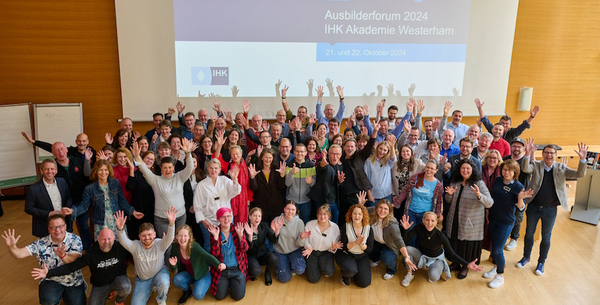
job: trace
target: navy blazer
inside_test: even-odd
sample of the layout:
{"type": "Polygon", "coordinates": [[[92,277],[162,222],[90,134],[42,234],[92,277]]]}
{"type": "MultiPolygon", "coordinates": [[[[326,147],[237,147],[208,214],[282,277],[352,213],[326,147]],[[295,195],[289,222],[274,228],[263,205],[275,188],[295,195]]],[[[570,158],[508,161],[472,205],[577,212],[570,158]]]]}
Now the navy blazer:
{"type": "MultiPolygon", "coordinates": [[[[40,238],[49,235],[47,222],[49,213],[54,210],[50,196],[42,179],[39,180],[39,181],[30,186],[26,194],[25,203],[25,213],[32,215],[32,235],[40,238]]],[[[59,177],[55,177],[56,182],[61,196],[62,207],[72,208],[72,198],[66,180],[59,177]]],[[[68,232],[72,232],[72,225],[71,216],[66,216],[67,230],[68,232]]]]}

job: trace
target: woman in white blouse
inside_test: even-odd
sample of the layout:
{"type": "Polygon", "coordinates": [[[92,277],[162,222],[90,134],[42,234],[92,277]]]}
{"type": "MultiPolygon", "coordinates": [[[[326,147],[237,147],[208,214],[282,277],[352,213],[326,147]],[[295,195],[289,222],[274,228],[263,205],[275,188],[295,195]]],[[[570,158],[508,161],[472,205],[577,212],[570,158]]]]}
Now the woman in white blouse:
{"type": "Polygon", "coordinates": [[[217,226],[220,223],[216,217],[216,213],[219,208],[224,207],[231,208],[230,200],[241,193],[241,187],[238,182],[237,177],[239,173],[239,168],[233,166],[229,172],[230,178],[225,176],[219,176],[221,169],[221,164],[219,160],[215,159],[211,159],[207,165],[208,176],[197,184],[194,193],[193,206],[197,224],[200,223],[200,227],[204,240],[203,247],[208,253],[210,250],[210,234],[208,230],[209,225],[217,226]]]}
{"type": "Polygon", "coordinates": [[[340,235],[339,226],[330,220],[331,216],[331,212],[328,203],[317,208],[317,219],[309,221],[305,227],[305,231],[310,232],[309,238],[305,240],[305,244],[303,254],[306,258],[306,272],[309,282],[314,283],[318,282],[322,274],[328,277],[333,275],[335,271],[334,257],[333,254],[343,246],[340,240],[340,235]]]}

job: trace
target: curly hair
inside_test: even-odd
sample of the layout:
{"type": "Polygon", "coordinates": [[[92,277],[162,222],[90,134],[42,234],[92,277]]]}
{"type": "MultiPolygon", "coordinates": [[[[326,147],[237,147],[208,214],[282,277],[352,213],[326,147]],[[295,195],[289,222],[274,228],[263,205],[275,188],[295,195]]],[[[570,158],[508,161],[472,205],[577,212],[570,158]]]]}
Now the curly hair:
{"type": "Polygon", "coordinates": [[[470,176],[466,181],[467,185],[471,186],[477,183],[477,181],[481,180],[481,174],[479,170],[475,165],[470,159],[461,159],[455,167],[453,172],[452,175],[452,183],[461,182],[465,179],[461,176],[460,170],[463,164],[467,164],[472,168],[472,172],[470,176]]]}
{"type": "Polygon", "coordinates": [[[112,164],[118,164],[118,156],[116,156],[120,153],[124,153],[131,162],[133,163],[133,157],[129,149],[122,147],[120,147],[116,149],[113,155],[113,157],[111,161],[112,164]]]}
{"type": "Polygon", "coordinates": [[[192,230],[190,226],[186,224],[185,224],[176,229],[175,236],[182,230],[186,230],[188,231],[189,239],[186,246],[185,254],[189,257],[191,256],[192,246],[194,242],[194,240],[192,230]]]}
{"type": "Polygon", "coordinates": [[[345,219],[347,223],[352,223],[352,215],[353,211],[357,208],[361,209],[362,215],[363,215],[362,224],[363,226],[367,226],[369,223],[369,215],[367,209],[363,205],[355,204],[353,205],[352,205],[348,211],[345,216],[345,219]]]}

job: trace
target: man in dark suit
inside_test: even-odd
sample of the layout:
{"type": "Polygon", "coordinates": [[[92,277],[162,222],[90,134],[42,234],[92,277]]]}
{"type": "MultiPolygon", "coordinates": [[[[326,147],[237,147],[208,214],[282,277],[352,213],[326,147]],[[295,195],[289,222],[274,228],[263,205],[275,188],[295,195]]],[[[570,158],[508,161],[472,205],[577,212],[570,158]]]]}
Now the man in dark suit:
{"type": "Polygon", "coordinates": [[[46,159],[41,164],[41,170],[43,178],[31,186],[30,186],[26,195],[25,204],[25,213],[32,215],[32,234],[37,237],[43,237],[49,234],[47,225],[49,216],[57,214],[61,214],[67,218],[67,231],[72,233],[72,222],[70,218],[72,203],[71,195],[69,191],[67,183],[63,178],[55,177],[57,170],[57,163],[52,159],[46,159]]]}

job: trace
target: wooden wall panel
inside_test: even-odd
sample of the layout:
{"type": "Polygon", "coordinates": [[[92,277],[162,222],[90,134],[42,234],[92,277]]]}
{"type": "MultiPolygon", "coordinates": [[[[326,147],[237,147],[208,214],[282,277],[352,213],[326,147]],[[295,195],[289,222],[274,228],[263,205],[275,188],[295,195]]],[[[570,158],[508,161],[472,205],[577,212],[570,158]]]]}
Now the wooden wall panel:
{"type": "MultiPolygon", "coordinates": [[[[84,111],[84,127],[94,147],[103,146],[103,132],[116,130],[119,126],[116,120],[122,116],[114,1],[70,0],[46,1],[18,1],[0,0],[0,104],[27,102],[45,103],[56,102],[82,102],[84,111]]],[[[533,104],[539,105],[542,109],[531,130],[523,135],[535,137],[538,142],[552,142],[562,145],[572,145],[579,141],[600,144],[600,127],[595,120],[600,108],[600,1],[570,1],[520,0],[506,106],[506,111],[518,125],[529,113],[516,111],[519,88],[525,86],[534,87],[533,104]]],[[[151,128],[151,123],[136,123],[135,129],[142,132],[151,128]]],[[[473,123],[475,118],[465,118],[465,124],[473,123]]],[[[499,117],[491,117],[494,123],[499,117]]]]}

